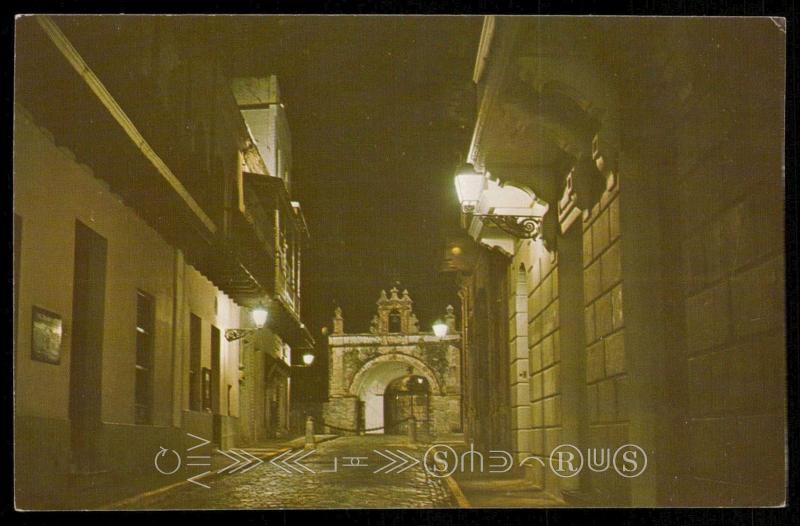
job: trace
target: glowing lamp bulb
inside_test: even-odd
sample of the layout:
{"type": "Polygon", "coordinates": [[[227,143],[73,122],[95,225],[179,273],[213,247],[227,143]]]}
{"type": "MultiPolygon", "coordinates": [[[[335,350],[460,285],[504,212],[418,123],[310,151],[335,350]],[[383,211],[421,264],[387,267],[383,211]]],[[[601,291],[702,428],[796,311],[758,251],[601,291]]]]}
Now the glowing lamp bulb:
{"type": "Polygon", "coordinates": [[[448,331],[448,325],[441,321],[437,321],[432,326],[434,334],[438,337],[445,337],[448,331]]]}
{"type": "Polygon", "coordinates": [[[306,351],[302,356],[303,361],[306,366],[311,365],[314,361],[315,357],[314,354],[310,351],[306,351]]]}
{"type": "Polygon", "coordinates": [[[258,306],[251,311],[251,315],[253,322],[257,328],[262,328],[265,324],[267,320],[268,316],[268,311],[262,306],[258,306]]]}
{"type": "Polygon", "coordinates": [[[482,193],[486,186],[486,179],[484,175],[477,172],[471,164],[466,164],[459,169],[454,178],[455,185],[459,201],[463,212],[468,213],[472,213],[477,205],[482,193]]]}

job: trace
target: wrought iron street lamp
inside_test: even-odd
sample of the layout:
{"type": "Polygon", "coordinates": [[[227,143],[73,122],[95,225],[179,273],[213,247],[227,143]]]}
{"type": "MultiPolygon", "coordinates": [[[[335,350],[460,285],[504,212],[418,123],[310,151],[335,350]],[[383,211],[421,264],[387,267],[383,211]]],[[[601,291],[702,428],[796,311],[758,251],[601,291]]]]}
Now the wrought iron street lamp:
{"type": "Polygon", "coordinates": [[[225,332],[225,337],[227,341],[235,341],[243,338],[259,330],[264,327],[268,318],[268,311],[261,303],[251,310],[250,315],[255,327],[256,328],[239,328],[227,329],[225,332]]]}
{"type": "Polygon", "coordinates": [[[435,336],[440,338],[446,336],[448,331],[448,325],[441,320],[437,320],[432,326],[435,336]]]}
{"type": "Polygon", "coordinates": [[[454,179],[460,205],[463,213],[499,228],[511,236],[522,239],[532,239],[538,237],[541,233],[542,216],[533,213],[531,205],[508,204],[503,201],[516,201],[523,199],[531,202],[534,198],[525,194],[523,190],[512,185],[503,185],[476,171],[472,164],[466,163],[456,172],[454,179]],[[487,213],[479,212],[479,204],[481,209],[487,213]],[[502,196],[498,200],[498,190],[502,196]]]}

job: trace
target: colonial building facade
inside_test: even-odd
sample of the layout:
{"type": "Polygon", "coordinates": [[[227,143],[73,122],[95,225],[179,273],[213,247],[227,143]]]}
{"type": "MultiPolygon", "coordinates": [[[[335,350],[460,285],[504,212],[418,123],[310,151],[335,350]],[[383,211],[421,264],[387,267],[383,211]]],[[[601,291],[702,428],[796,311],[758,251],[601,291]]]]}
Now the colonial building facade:
{"type": "Polygon", "coordinates": [[[290,130],[277,79],[274,75],[266,78],[234,78],[231,84],[233,94],[247,128],[252,135],[255,148],[248,153],[254,160],[252,169],[241,173],[242,190],[238,196],[240,210],[256,230],[258,238],[271,252],[265,266],[271,270],[271,281],[273,326],[284,330],[266,330],[251,338],[245,338],[241,382],[243,407],[247,407],[247,419],[239,419],[242,443],[250,443],[264,438],[284,436],[289,433],[290,415],[292,350],[296,356],[313,344],[310,335],[300,319],[301,299],[301,248],[310,235],[299,204],[291,198],[292,151],[290,130]]]}
{"type": "Polygon", "coordinates": [[[538,457],[524,466],[533,485],[569,502],[597,504],[674,505],[777,505],[785,500],[785,364],[783,214],[784,30],[771,21],[586,19],[486,17],[474,71],[478,112],[466,167],[458,173],[463,225],[470,239],[451,239],[447,258],[461,285],[465,355],[466,438],[496,449],[508,442],[519,458],[538,457]],[[616,448],[625,444],[639,445],[649,458],[646,471],[634,478],[587,470],[565,479],[544,468],[556,446],[567,443],[582,448],[616,448]],[[487,401],[482,395],[487,385],[500,385],[487,401]],[[506,430],[486,433],[499,421],[506,430]]]}
{"type": "Polygon", "coordinates": [[[446,319],[449,334],[438,336],[431,332],[420,332],[409,294],[393,288],[389,293],[382,291],[377,303],[377,312],[372,321],[370,332],[365,334],[345,333],[341,308],[336,308],[332,332],[328,338],[329,360],[329,398],[323,408],[324,425],[331,431],[386,434],[406,432],[413,421],[421,435],[438,436],[461,431],[461,336],[457,333],[452,306],[448,308],[446,319]]]}
{"type": "Polygon", "coordinates": [[[221,58],[202,38],[202,21],[139,17],[27,17],[18,23],[18,45],[25,49],[17,63],[14,140],[15,464],[17,504],[26,508],[71,505],[54,501],[66,487],[90,488],[152,472],[153,456],[162,446],[182,452],[199,437],[209,441],[202,451],[241,444],[286,431],[288,424],[288,378],[292,350],[312,347],[314,341],[300,320],[300,247],[307,233],[298,202],[289,200],[290,145],[275,78],[230,80],[222,73],[221,58]],[[266,328],[240,339],[241,329],[253,328],[249,310],[261,305],[269,312],[266,328]],[[107,49],[114,49],[118,60],[107,61],[107,49]],[[257,102],[242,96],[242,85],[257,102]]]}

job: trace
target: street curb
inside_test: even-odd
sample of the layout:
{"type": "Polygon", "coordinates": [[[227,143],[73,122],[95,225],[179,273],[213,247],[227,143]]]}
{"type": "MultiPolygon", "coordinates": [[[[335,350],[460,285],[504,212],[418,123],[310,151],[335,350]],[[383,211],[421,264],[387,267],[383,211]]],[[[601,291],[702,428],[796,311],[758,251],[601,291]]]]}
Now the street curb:
{"type": "Polygon", "coordinates": [[[448,476],[444,479],[459,508],[470,508],[472,507],[468,500],[464,494],[456,480],[452,476],[448,476]]]}
{"type": "MultiPolygon", "coordinates": [[[[183,480],[178,482],[161,487],[129,497],[115,501],[97,508],[98,511],[114,511],[125,505],[131,504],[139,500],[159,495],[192,483],[187,480],[183,480]]],[[[293,449],[303,448],[302,444],[298,446],[291,446],[282,448],[271,454],[261,456],[253,455],[263,461],[267,461],[293,449]]],[[[216,470],[201,480],[206,481],[213,481],[223,475],[216,470]]],[[[316,444],[322,443],[339,438],[339,435],[318,440],[316,444]]]]}
{"type": "MultiPolygon", "coordinates": [[[[455,478],[450,474],[443,478],[448,489],[455,500],[459,508],[470,508],[472,507],[469,501],[464,494],[455,478]]],[[[433,460],[439,468],[443,464],[438,460],[433,460]]]]}

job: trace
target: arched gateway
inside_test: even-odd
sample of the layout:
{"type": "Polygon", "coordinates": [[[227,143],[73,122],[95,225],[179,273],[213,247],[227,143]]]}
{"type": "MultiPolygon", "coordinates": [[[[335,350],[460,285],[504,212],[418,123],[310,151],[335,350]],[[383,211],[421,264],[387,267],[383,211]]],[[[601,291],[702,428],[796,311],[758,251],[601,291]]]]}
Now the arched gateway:
{"type": "Polygon", "coordinates": [[[332,430],[363,431],[367,433],[405,433],[412,414],[420,431],[438,435],[461,431],[461,373],[460,352],[461,336],[457,333],[452,307],[448,307],[445,317],[449,334],[439,337],[430,332],[420,332],[408,292],[404,290],[400,296],[394,287],[388,292],[382,291],[377,303],[377,313],[373,318],[369,333],[345,333],[341,309],[337,308],[333,322],[334,330],[328,339],[329,349],[329,399],[324,408],[324,423],[332,430]]]}

